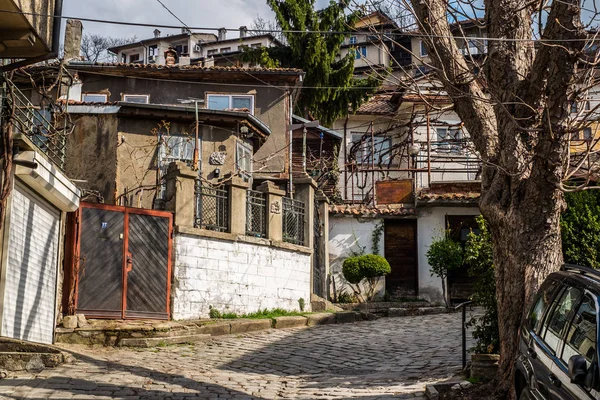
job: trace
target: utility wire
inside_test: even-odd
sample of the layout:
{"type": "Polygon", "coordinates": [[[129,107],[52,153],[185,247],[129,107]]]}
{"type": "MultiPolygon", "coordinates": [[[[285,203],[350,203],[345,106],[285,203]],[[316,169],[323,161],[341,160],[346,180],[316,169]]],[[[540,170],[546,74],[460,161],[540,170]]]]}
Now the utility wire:
{"type": "MultiPolygon", "coordinates": [[[[51,18],[72,19],[88,22],[130,26],[157,28],[176,29],[180,29],[184,27],[190,30],[209,31],[217,31],[222,28],[208,27],[193,27],[176,25],[156,24],[106,20],[90,18],[67,16],[56,16],[48,14],[34,13],[21,11],[5,10],[0,10],[0,14],[2,13],[26,15],[51,18]]],[[[309,33],[314,34],[334,34],[357,35],[380,36],[384,37],[390,33],[381,33],[377,32],[356,30],[350,31],[344,31],[302,30],[287,30],[265,29],[247,29],[248,32],[305,34],[309,33]]],[[[600,38],[586,39],[531,39],[509,38],[477,37],[468,37],[468,39],[475,40],[484,40],[498,42],[524,42],[547,43],[584,42],[591,41],[596,42],[600,42],[600,38]]],[[[404,35],[420,38],[463,38],[460,36],[431,35],[415,32],[400,32],[396,35],[404,35]]],[[[229,31],[234,31],[239,28],[224,28],[229,31]]]]}

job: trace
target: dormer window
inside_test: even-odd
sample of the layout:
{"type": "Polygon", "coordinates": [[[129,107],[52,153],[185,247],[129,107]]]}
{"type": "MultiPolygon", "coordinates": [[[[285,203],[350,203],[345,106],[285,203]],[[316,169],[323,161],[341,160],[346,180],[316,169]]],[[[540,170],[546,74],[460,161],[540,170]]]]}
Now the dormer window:
{"type": "Polygon", "coordinates": [[[143,95],[127,94],[123,94],[123,101],[126,102],[142,104],[148,104],[149,102],[149,95],[143,95]]]}

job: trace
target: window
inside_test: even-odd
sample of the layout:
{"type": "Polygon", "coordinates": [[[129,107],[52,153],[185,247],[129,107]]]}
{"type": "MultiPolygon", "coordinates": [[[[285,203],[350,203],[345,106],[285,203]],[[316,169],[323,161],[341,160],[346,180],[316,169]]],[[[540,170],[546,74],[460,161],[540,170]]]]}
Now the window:
{"type": "Polygon", "coordinates": [[[578,106],[577,102],[571,102],[570,109],[570,113],[577,113],[578,111],[578,106]]]}
{"type": "Polygon", "coordinates": [[[126,63],[127,61],[127,55],[124,53],[122,53],[121,56],[121,62],[126,63]]]}
{"type": "Polygon", "coordinates": [[[254,96],[250,95],[224,95],[208,94],[207,99],[208,109],[218,110],[237,109],[247,109],[252,115],[254,111],[254,96]]]}
{"type": "Polygon", "coordinates": [[[207,56],[212,56],[218,53],[218,50],[216,49],[211,49],[207,51],[207,56]]]}
{"type": "Polygon", "coordinates": [[[253,153],[252,148],[249,144],[238,141],[236,148],[236,172],[240,174],[246,182],[250,179],[252,175],[252,157],[253,153]]]}
{"type": "Polygon", "coordinates": [[[564,349],[561,358],[566,365],[570,357],[574,355],[581,355],[585,357],[588,362],[588,366],[593,360],[596,350],[596,322],[597,318],[596,313],[595,301],[590,295],[586,295],[578,309],[567,332],[564,349]]]}
{"type": "Polygon", "coordinates": [[[436,146],[438,150],[455,151],[460,151],[461,147],[461,142],[463,138],[462,132],[461,128],[455,127],[436,127],[437,141],[436,146]]]}
{"type": "Polygon", "coordinates": [[[541,288],[538,298],[532,307],[530,311],[529,315],[527,319],[529,327],[538,334],[542,323],[542,319],[556,292],[560,285],[555,281],[549,281],[541,288]]]}
{"type": "Polygon", "coordinates": [[[148,53],[149,59],[153,59],[153,58],[158,56],[158,45],[153,45],[148,47],[148,53]]]}
{"type": "Polygon", "coordinates": [[[583,140],[591,140],[592,138],[592,129],[588,127],[589,128],[584,128],[583,133],[583,140]]]}
{"type": "Polygon", "coordinates": [[[124,94],[123,97],[123,101],[126,102],[136,103],[143,104],[148,104],[149,102],[149,95],[134,95],[124,94]]]}
{"type": "Polygon", "coordinates": [[[556,303],[549,317],[548,323],[544,324],[546,329],[543,336],[544,340],[551,349],[556,352],[561,339],[562,332],[567,324],[569,316],[572,311],[577,305],[582,294],[580,290],[574,287],[570,287],[564,290],[560,298],[556,303]]]}
{"type": "Polygon", "coordinates": [[[589,101],[586,101],[585,104],[585,110],[587,111],[591,110],[591,105],[589,101]]]}
{"type": "Polygon", "coordinates": [[[256,43],[249,45],[252,46],[250,47],[255,49],[257,48],[261,48],[262,46],[262,44],[260,43],[256,43]]]}
{"type": "MultiPolygon", "coordinates": [[[[194,147],[194,138],[187,136],[162,136],[158,154],[158,166],[161,178],[165,176],[167,172],[169,164],[176,161],[182,161],[191,166],[193,161],[194,147]]],[[[166,192],[166,181],[162,178],[160,184],[161,187],[158,196],[159,199],[164,199],[166,192]]]]}
{"type": "Polygon", "coordinates": [[[355,55],[355,59],[366,58],[367,56],[367,46],[359,46],[354,49],[355,55]]]}
{"type": "Polygon", "coordinates": [[[363,134],[352,134],[353,143],[357,144],[358,148],[356,152],[356,162],[359,164],[372,164],[372,155],[375,154],[374,162],[376,165],[389,163],[391,156],[390,152],[391,148],[391,139],[384,137],[379,137],[375,136],[372,144],[370,136],[365,138],[363,134]]]}
{"type": "Polygon", "coordinates": [[[231,47],[224,47],[226,48],[221,48],[220,51],[222,53],[227,53],[231,52],[231,47]]]}
{"type": "Polygon", "coordinates": [[[349,40],[349,44],[356,44],[357,42],[357,37],[355,36],[350,36],[349,40]]]}
{"type": "Polygon", "coordinates": [[[83,102],[96,103],[103,103],[108,101],[107,94],[97,93],[84,93],[82,99],[83,102]]]}
{"type": "Polygon", "coordinates": [[[140,58],[140,54],[133,54],[129,56],[129,59],[130,63],[134,63],[141,62],[140,58]]]}
{"type": "Polygon", "coordinates": [[[188,45],[178,45],[174,47],[178,55],[188,54],[189,50],[188,45]]]}
{"type": "Polygon", "coordinates": [[[427,56],[428,54],[427,49],[423,41],[420,41],[420,55],[423,56],[427,56]]]}

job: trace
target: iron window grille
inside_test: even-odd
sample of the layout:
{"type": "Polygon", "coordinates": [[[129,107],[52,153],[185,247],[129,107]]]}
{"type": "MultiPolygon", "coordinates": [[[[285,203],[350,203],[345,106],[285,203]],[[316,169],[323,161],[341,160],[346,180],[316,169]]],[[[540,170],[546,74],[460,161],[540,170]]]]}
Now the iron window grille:
{"type": "Polygon", "coordinates": [[[247,193],[246,228],[246,234],[250,236],[258,237],[262,238],[266,237],[266,197],[264,193],[252,190],[248,190],[247,193]]]}
{"type": "Polygon", "coordinates": [[[304,232],[305,216],[305,204],[300,201],[284,197],[282,202],[283,208],[283,241],[294,244],[301,245],[305,244],[304,232]]]}
{"type": "Polygon", "coordinates": [[[36,147],[48,157],[48,159],[62,170],[64,170],[65,157],[66,153],[66,138],[65,129],[58,129],[52,121],[52,115],[51,110],[47,110],[33,105],[21,91],[10,80],[5,79],[7,86],[11,86],[12,96],[8,96],[8,90],[6,87],[2,93],[2,117],[8,117],[8,114],[14,103],[14,108],[15,112],[12,121],[15,133],[20,133],[28,137],[36,147]]]}
{"type": "Polygon", "coordinates": [[[196,180],[195,191],[195,227],[198,228],[222,232],[227,232],[229,229],[229,194],[227,189],[211,187],[202,185],[201,180],[196,180]]]}

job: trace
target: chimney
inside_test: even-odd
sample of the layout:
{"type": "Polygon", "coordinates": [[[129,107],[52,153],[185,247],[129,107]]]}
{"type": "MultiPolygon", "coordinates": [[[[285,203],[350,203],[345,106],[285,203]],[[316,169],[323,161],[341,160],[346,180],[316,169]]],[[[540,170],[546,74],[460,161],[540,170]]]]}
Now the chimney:
{"type": "Polygon", "coordinates": [[[68,19],[66,26],[64,45],[64,60],[68,61],[75,59],[80,59],[80,54],[82,35],[83,26],[81,21],[72,19],[68,19]]]}
{"type": "Polygon", "coordinates": [[[226,39],[227,30],[224,28],[220,28],[218,31],[218,39],[219,41],[223,40],[227,40],[226,39]]]}
{"type": "Polygon", "coordinates": [[[239,30],[239,34],[240,38],[244,38],[247,37],[247,32],[248,30],[246,26],[240,26],[239,30]]]}
{"type": "Polygon", "coordinates": [[[153,32],[154,34],[154,38],[160,38],[161,34],[161,31],[157,29],[156,28],[153,32]]]}
{"type": "Polygon", "coordinates": [[[184,34],[192,35],[191,34],[191,30],[186,27],[182,27],[181,29],[181,33],[184,34]]]}

